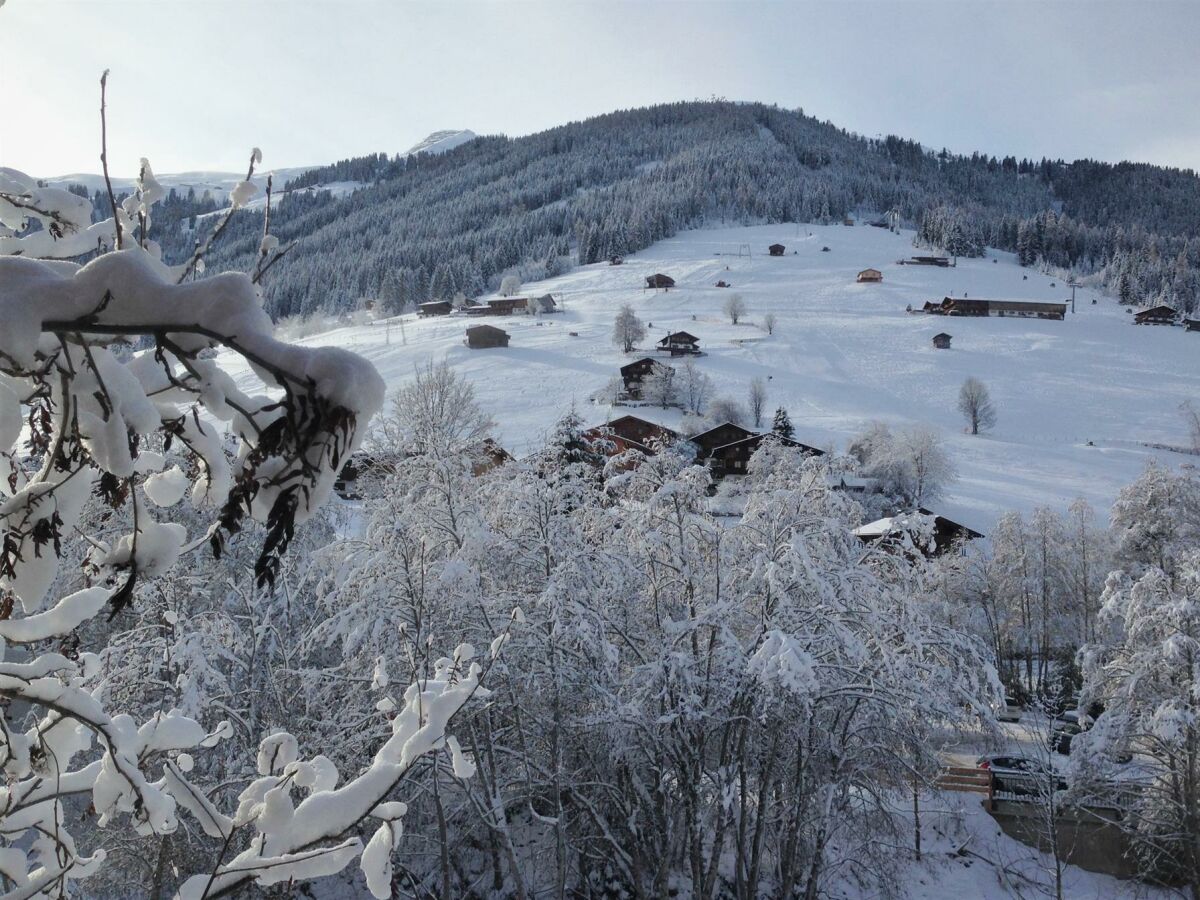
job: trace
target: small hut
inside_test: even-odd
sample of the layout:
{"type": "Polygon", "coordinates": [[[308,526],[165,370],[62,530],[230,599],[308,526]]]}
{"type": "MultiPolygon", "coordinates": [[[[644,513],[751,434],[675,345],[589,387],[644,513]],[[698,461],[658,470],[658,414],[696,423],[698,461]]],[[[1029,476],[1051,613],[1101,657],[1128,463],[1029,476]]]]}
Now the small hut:
{"type": "Polygon", "coordinates": [[[465,344],[471,349],[505,347],[509,346],[509,337],[508,333],[499,328],[489,325],[476,325],[466,328],[465,344]]]}
{"type": "Polygon", "coordinates": [[[868,268],[859,272],[856,279],[857,283],[879,283],[883,281],[883,275],[880,270],[872,268],[868,268]]]}
{"type": "Polygon", "coordinates": [[[668,290],[676,285],[674,279],[669,276],[659,273],[646,277],[646,287],[653,289],[657,289],[668,290]]]}
{"type": "Polygon", "coordinates": [[[770,256],[783,256],[786,249],[784,245],[777,243],[768,246],[768,251],[770,256]]]}
{"type": "Polygon", "coordinates": [[[942,332],[934,336],[932,339],[933,346],[937,349],[950,349],[952,337],[949,333],[942,332]]]}
{"type": "Polygon", "coordinates": [[[1200,331],[1200,319],[1186,319],[1184,323],[1185,329],[1188,331],[1200,331]]]}

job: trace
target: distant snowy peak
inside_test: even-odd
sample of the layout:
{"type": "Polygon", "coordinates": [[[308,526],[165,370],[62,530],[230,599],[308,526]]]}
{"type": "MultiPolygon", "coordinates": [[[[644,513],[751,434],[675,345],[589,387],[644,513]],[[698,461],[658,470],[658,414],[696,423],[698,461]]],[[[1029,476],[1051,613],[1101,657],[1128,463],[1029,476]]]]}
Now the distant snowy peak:
{"type": "MultiPolygon", "coordinates": [[[[215,172],[191,172],[160,174],[156,176],[157,181],[167,189],[173,188],[181,195],[193,189],[198,197],[207,192],[220,204],[226,200],[230,191],[245,178],[245,173],[215,172]]],[[[105,189],[104,175],[92,173],[73,173],[43,179],[47,185],[65,187],[71,184],[83,184],[92,192],[105,189]]],[[[274,187],[277,191],[290,179],[318,167],[314,165],[288,168],[264,169],[254,175],[253,182],[262,190],[265,186],[268,174],[274,175],[274,187]]],[[[112,177],[112,184],[115,192],[132,191],[136,184],[136,178],[122,177],[112,177]]]]}
{"type": "Polygon", "coordinates": [[[469,130],[451,130],[435,131],[409,149],[405,155],[409,156],[421,153],[438,154],[443,153],[468,142],[477,137],[475,133],[469,130]]]}

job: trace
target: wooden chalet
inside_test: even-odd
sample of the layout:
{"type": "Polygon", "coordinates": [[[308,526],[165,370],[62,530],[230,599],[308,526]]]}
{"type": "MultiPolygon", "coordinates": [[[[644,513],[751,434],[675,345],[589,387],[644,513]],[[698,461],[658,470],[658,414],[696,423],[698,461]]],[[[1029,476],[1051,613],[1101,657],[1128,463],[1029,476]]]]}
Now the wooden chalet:
{"type": "Polygon", "coordinates": [[[528,298],[518,297],[504,297],[487,301],[487,307],[491,315],[511,315],[517,311],[527,311],[529,303],[528,298]]]}
{"type": "Polygon", "coordinates": [[[499,328],[487,324],[470,326],[466,330],[464,343],[471,349],[478,349],[502,347],[508,347],[510,337],[508,333],[499,328]]]}
{"type": "Polygon", "coordinates": [[[472,473],[477,476],[484,474],[513,460],[512,456],[492,438],[485,438],[474,452],[474,458],[472,462],[472,473]]]}
{"type": "MultiPolygon", "coordinates": [[[[645,456],[653,456],[658,452],[659,446],[676,441],[679,435],[670,429],[629,414],[589,429],[583,435],[592,450],[610,458],[635,450],[645,456]]],[[[638,463],[636,457],[618,463],[619,468],[626,471],[635,468],[638,463]]]]}
{"type": "Polygon", "coordinates": [[[645,378],[657,370],[670,368],[656,359],[648,357],[644,357],[619,368],[625,392],[630,399],[641,399],[642,384],[645,378]]]}
{"type": "Polygon", "coordinates": [[[1136,312],[1134,318],[1135,323],[1141,325],[1145,324],[1154,325],[1175,325],[1178,318],[1178,312],[1169,306],[1160,305],[1136,312]]]}
{"type": "Polygon", "coordinates": [[[669,276],[659,273],[650,276],[646,276],[646,287],[653,289],[657,289],[668,290],[675,286],[675,280],[669,276]]]}
{"type": "Polygon", "coordinates": [[[1200,319],[1184,319],[1184,326],[1187,331],[1200,331],[1200,319]]]}
{"type": "Polygon", "coordinates": [[[764,440],[773,440],[783,446],[801,449],[805,454],[819,456],[824,455],[823,451],[771,432],[754,434],[711,449],[704,458],[704,462],[715,477],[746,474],[750,459],[761,446],[764,440]]]}
{"type": "Polygon", "coordinates": [[[658,342],[658,350],[670,352],[671,356],[700,355],[699,340],[696,336],[684,331],[669,334],[658,342]]]}
{"type": "Polygon", "coordinates": [[[859,272],[856,279],[856,283],[879,283],[883,281],[883,275],[880,270],[872,268],[868,268],[859,272]]]}
{"type": "Polygon", "coordinates": [[[708,459],[712,452],[719,447],[754,436],[754,432],[734,423],[726,422],[688,438],[697,448],[697,462],[702,462],[708,459]]]}
{"type": "Polygon", "coordinates": [[[418,305],[418,313],[420,317],[431,317],[449,315],[453,310],[452,304],[448,301],[433,301],[424,303],[418,305]]]}
{"type": "Polygon", "coordinates": [[[1061,320],[1065,319],[1067,304],[1062,302],[1010,301],[944,297],[940,304],[930,301],[925,304],[925,311],[934,314],[953,316],[1036,318],[1042,319],[1061,320]]]}
{"type": "Polygon", "coordinates": [[[531,298],[528,302],[527,308],[532,312],[545,314],[554,313],[559,311],[558,305],[551,294],[547,294],[536,298],[531,298]]]}
{"type": "Polygon", "coordinates": [[[825,480],[831,490],[852,494],[866,494],[878,488],[878,479],[862,476],[854,476],[843,474],[829,474],[825,480]]]}
{"type": "MultiPolygon", "coordinates": [[[[933,517],[933,549],[929,550],[922,548],[922,552],[928,555],[939,555],[962,545],[965,541],[983,538],[983,534],[922,507],[914,512],[933,517]]],[[[859,527],[852,532],[864,543],[870,543],[897,533],[903,529],[905,515],[882,518],[859,527]]]]}
{"type": "Polygon", "coordinates": [[[768,246],[768,252],[770,256],[783,256],[786,249],[784,245],[776,243],[768,246]]]}
{"type": "Polygon", "coordinates": [[[933,346],[937,349],[950,349],[951,345],[952,336],[947,333],[943,332],[933,336],[932,340],[933,346]]]}
{"type": "Polygon", "coordinates": [[[843,219],[842,225],[847,226],[855,226],[855,220],[851,217],[848,216],[843,219]]]}
{"type": "Polygon", "coordinates": [[[657,444],[666,444],[678,440],[679,435],[671,429],[632,415],[626,415],[592,428],[584,433],[586,437],[594,441],[600,440],[607,441],[610,446],[606,451],[608,455],[615,455],[633,449],[648,455],[654,455],[657,444]]]}

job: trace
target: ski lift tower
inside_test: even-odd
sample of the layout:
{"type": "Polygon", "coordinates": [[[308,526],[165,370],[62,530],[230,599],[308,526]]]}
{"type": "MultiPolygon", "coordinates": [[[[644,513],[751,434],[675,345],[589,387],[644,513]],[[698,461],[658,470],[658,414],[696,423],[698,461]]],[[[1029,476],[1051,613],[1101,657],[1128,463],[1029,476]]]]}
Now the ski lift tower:
{"type": "Polygon", "coordinates": [[[1076,288],[1080,286],[1079,284],[1072,279],[1067,286],[1071,288],[1071,310],[1073,314],[1076,312],[1075,304],[1076,296],[1076,288]]]}
{"type": "Polygon", "coordinates": [[[748,258],[752,256],[751,249],[751,245],[748,243],[740,243],[738,250],[738,258],[744,256],[748,258]]]}

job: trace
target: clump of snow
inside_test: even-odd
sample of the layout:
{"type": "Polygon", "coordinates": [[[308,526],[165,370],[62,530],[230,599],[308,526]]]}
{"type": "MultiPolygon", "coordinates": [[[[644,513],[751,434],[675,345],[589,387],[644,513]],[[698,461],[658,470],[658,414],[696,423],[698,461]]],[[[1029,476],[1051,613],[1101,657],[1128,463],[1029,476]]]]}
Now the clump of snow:
{"type": "Polygon", "coordinates": [[[171,469],[149,476],[144,483],[144,489],[148,498],[159,507],[170,507],[179,502],[187,491],[191,484],[186,474],[177,466],[173,466],[171,469]]]}

